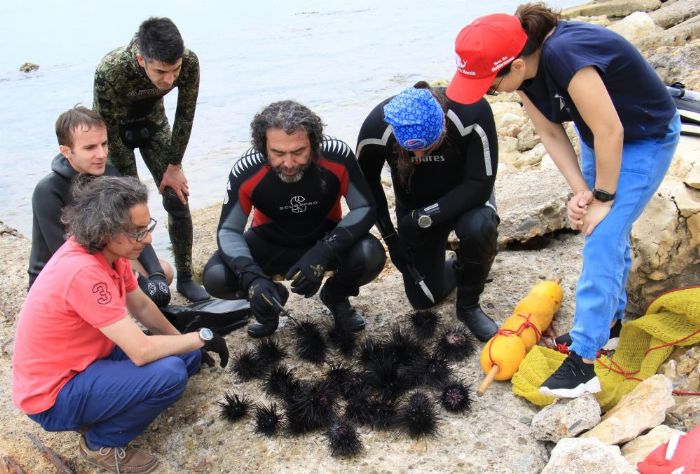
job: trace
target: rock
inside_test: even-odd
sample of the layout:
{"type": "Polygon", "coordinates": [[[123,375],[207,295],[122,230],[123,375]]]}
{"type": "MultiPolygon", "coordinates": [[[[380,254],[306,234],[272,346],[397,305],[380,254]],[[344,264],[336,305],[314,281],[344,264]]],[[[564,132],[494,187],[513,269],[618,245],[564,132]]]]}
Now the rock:
{"type": "Polygon", "coordinates": [[[700,62],[700,40],[696,39],[685,43],[683,47],[679,48],[674,46],[659,46],[653,43],[654,37],[647,41],[652,43],[652,47],[645,46],[647,40],[638,45],[641,49],[645,50],[648,61],[660,76],[665,83],[669,84],[678,81],[684,83],[687,88],[693,90],[700,90],[700,69],[696,67],[700,62]]]}
{"type": "Polygon", "coordinates": [[[660,424],[664,421],[667,410],[674,406],[675,402],[671,394],[672,386],[671,381],[663,376],[657,374],[640,383],[633,391],[623,397],[621,401],[604,416],[600,424],[581,436],[588,438],[596,438],[606,444],[616,444],[632,440],[641,433],[660,424]]]}
{"type": "Polygon", "coordinates": [[[677,369],[677,361],[674,360],[670,360],[662,365],[657,373],[661,373],[662,374],[672,381],[676,378],[678,374],[677,369]]]}
{"type": "Polygon", "coordinates": [[[578,6],[567,8],[562,11],[561,16],[565,19],[584,16],[585,17],[602,15],[619,18],[627,16],[638,11],[649,11],[658,9],[661,5],[660,0],[608,0],[610,1],[593,2],[578,6]]]}
{"type": "Polygon", "coordinates": [[[635,439],[629,442],[622,447],[621,452],[624,457],[631,465],[635,466],[642,461],[655,449],[660,445],[666,443],[674,433],[684,434],[683,431],[673,429],[665,425],[659,425],[646,434],[635,439]]]}
{"type": "Polygon", "coordinates": [[[678,429],[689,431],[698,426],[700,426],[700,397],[695,396],[687,397],[680,396],[676,398],[676,405],[668,411],[667,416],[666,423],[678,429]]]}
{"type": "Polygon", "coordinates": [[[29,259],[30,243],[26,238],[0,221],[0,254],[3,258],[3,264],[0,268],[0,279],[3,283],[0,287],[0,321],[13,321],[21,308],[28,285],[27,264],[29,259]],[[19,267],[23,271],[16,271],[19,267]]]}
{"type": "Polygon", "coordinates": [[[601,416],[600,406],[593,395],[588,394],[584,396],[569,400],[561,399],[543,409],[534,416],[531,426],[535,439],[542,441],[551,441],[556,443],[564,438],[571,438],[595,426],[600,422],[601,416]]]}
{"type": "Polygon", "coordinates": [[[536,133],[533,126],[532,122],[528,120],[529,121],[525,122],[521,128],[521,132],[517,135],[518,141],[518,147],[519,151],[525,151],[529,150],[533,148],[540,143],[540,138],[536,133]]]}
{"type": "Polygon", "coordinates": [[[618,33],[632,43],[636,45],[640,43],[651,35],[657,33],[657,28],[660,30],[654,23],[650,16],[645,12],[635,12],[629,16],[609,26],[609,29],[618,33]]]}
{"type": "Polygon", "coordinates": [[[684,180],[684,184],[695,189],[700,190],[700,167],[693,167],[690,171],[686,176],[684,180]]]}
{"type": "Polygon", "coordinates": [[[609,474],[636,473],[634,467],[629,464],[622,455],[619,447],[607,445],[596,439],[566,438],[558,443],[552,451],[550,459],[541,474],[558,474],[564,472],[571,474],[609,474]]]}
{"type": "Polygon", "coordinates": [[[665,3],[662,7],[648,14],[655,24],[665,29],[676,25],[684,21],[700,14],[700,0],[677,0],[679,1],[665,3]]]}
{"type": "Polygon", "coordinates": [[[513,241],[524,242],[536,236],[541,236],[567,227],[566,206],[569,195],[569,188],[565,180],[557,170],[548,170],[535,169],[523,172],[507,173],[499,176],[496,182],[497,203],[501,220],[499,227],[499,243],[501,247],[513,241]],[[527,195],[527,199],[522,198],[527,195]]]}
{"type": "Polygon", "coordinates": [[[34,71],[38,69],[39,69],[39,65],[33,63],[27,62],[26,62],[19,67],[19,71],[26,73],[34,71]]]}
{"type": "Polygon", "coordinates": [[[700,166],[700,140],[684,137],[667,176],[641,216],[633,226],[631,236],[631,244],[634,257],[628,281],[628,311],[642,315],[653,298],[665,291],[700,284],[700,255],[697,250],[700,246],[700,191],[685,184],[686,177],[689,171],[700,166]]]}
{"type": "Polygon", "coordinates": [[[645,50],[653,47],[664,46],[684,46],[684,48],[677,48],[679,53],[682,53],[687,42],[700,38],[700,17],[694,17],[685,21],[666,30],[657,32],[642,41],[637,45],[640,49],[645,50]]]}

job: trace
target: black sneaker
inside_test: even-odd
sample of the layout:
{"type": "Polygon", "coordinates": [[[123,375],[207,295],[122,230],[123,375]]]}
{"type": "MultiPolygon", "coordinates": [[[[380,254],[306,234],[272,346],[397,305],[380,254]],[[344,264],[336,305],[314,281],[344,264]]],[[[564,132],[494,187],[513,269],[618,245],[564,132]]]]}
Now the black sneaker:
{"type": "MultiPolygon", "coordinates": [[[[622,325],[621,320],[615,320],[614,324],[610,329],[609,338],[607,343],[600,349],[609,351],[617,349],[619,342],[619,338],[622,325]]],[[[555,343],[558,345],[564,345],[568,347],[572,344],[570,333],[565,333],[555,338],[555,343]]]]}
{"type": "Polygon", "coordinates": [[[576,398],[587,393],[596,393],[601,391],[600,382],[594,371],[594,365],[585,363],[579,355],[572,351],[557,370],[540,386],[539,392],[544,395],[560,398],[576,398]]]}
{"type": "Polygon", "coordinates": [[[365,326],[365,321],[357,311],[350,303],[348,297],[346,297],[336,302],[329,293],[325,285],[322,288],[319,296],[322,302],[331,312],[335,320],[336,324],[353,332],[358,332],[363,330],[365,326]]]}

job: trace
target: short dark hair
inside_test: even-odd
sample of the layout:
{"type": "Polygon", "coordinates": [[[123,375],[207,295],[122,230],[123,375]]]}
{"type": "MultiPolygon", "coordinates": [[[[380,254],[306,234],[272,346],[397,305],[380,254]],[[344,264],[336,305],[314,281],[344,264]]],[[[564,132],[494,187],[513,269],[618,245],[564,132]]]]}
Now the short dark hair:
{"type": "Polygon", "coordinates": [[[76,104],[74,107],[60,114],[56,121],[55,130],[59,145],[68,146],[70,149],[73,145],[74,141],[73,131],[79,127],[84,127],[88,130],[96,127],[101,128],[106,128],[106,124],[97,112],[83,106],[76,104]]]}
{"type": "Polygon", "coordinates": [[[309,139],[312,153],[317,159],[320,155],[320,147],[323,135],[323,123],[320,117],[304,105],[290,100],[286,100],[272,103],[256,114],[250,125],[253,147],[267,158],[266,144],[267,140],[266,133],[269,128],[278,128],[283,130],[290,135],[299,129],[305,130],[309,139]]]}
{"type": "Polygon", "coordinates": [[[184,43],[181,35],[176,25],[168,18],[151,17],[143,22],[140,26],[136,34],[135,39],[139,54],[144,57],[147,61],[154,60],[160,61],[167,64],[174,64],[183,56],[184,50],[184,43]]]}
{"type": "Polygon", "coordinates": [[[147,187],[134,177],[95,176],[84,174],[75,177],[71,190],[73,200],[71,204],[65,207],[62,213],[61,221],[67,228],[68,235],[72,235],[78,243],[92,253],[102,250],[112,238],[122,232],[131,230],[132,225],[130,211],[134,206],[147,203],[148,197],[147,187]]]}

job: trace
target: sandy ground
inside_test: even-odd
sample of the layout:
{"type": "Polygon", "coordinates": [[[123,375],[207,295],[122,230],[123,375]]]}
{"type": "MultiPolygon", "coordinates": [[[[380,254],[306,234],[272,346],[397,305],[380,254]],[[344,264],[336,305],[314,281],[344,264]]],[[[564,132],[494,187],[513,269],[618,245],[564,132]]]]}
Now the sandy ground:
{"type": "MultiPolygon", "coordinates": [[[[539,472],[547,462],[548,452],[545,444],[533,440],[529,433],[529,423],[537,408],[512,395],[510,383],[495,383],[483,398],[476,398],[474,391],[482,376],[477,353],[464,361],[452,364],[456,377],[471,385],[474,400],[469,413],[454,415],[439,407],[440,422],[437,436],[417,441],[395,431],[376,431],[363,427],[358,430],[365,449],[361,455],[348,461],[330,456],[324,435],[319,432],[293,437],[283,432],[275,437],[267,438],[255,433],[252,418],[233,424],[221,418],[218,403],[227,391],[244,394],[257,403],[273,401],[262,391],[259,381],[241,382],[229,369],[207,368],[191,379],[184,397],[162,415],[136,442],[154,451],[162,461],[158,472],[443,472],[539,472]]],[[[0,455],[9,455],[28,472],[53,472],[26,435],[32,432],[78,472],[92,472],[91,468],[80,460],[77,453],[78,433],[47,433],[13,406],[10,397],[10,368],[15,316],[24,295],[28,240],[6,234],[0,241],[0,248],[9,261],[2,270],[0,290],[4,320],[0,322],[0,419],[0,455]]],[[[571,323],[573,293],[580,262],[581,237],[571,233],[546,238],[546,247],[532,250],[502,250],[496,258],[482,301],[484,307],[500,324],[509,316],[514,306],[533,284],[544,278],[561,277],[565,295],[564,303],[554,323],[559,332],[567,330],[571,323]]],[[[410,307],[404,295],[399,273],[389,263],[378,279],[363,288],[353,302],[367,316],[366,336],[384,334],[394,323],[404,324],[410,307]]],[[[328,327],[331,317],[316,296],[307,300],[293,295],[286,307],[299,319],[319,321],[328,327]]],[[[211,207],[195,218],[201,241],[211,242],[219,210],[211,207]]],[[[302,378],[319,377],[323,370],[293,355],[285,361],[302,378]]],[[[455,325],[454,294],[437,307],[442,327],[455,325]]],[[[233,357],[253,342],[242,329],[226,337],[233,357]]],[[[293,354],[291,323],[283,320],[277,338],[293,354]]],[[[208,250],[198,243],[194,261],[203,261],[208,250]]]]}

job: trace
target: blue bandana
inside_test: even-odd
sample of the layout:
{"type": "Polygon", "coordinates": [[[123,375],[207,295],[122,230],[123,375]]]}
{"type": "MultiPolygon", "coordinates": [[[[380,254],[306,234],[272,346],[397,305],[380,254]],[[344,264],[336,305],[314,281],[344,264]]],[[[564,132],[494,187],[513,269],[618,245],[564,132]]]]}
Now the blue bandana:
{"type": "Polygon", "coordinates": [[[439,139],[444,126],[444,114],[440,105],[429,90],[423,89],[409,88],[396,96],[384,106],[384,120],[392,126],[394,135],[401,146],[408,150],[416,150],[429,148],[439,139]]]}

